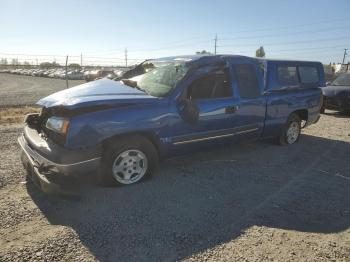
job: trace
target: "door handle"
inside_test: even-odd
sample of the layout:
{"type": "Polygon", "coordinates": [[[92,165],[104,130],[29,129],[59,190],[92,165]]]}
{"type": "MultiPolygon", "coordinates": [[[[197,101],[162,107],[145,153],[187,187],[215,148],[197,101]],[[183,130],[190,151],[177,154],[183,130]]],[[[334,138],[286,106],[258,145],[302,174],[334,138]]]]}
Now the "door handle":
{"type": "Polygon", "coordinates": [[[225,108],[225,113],[227,114],[231,114],[236,112],[239,108],[239,106],[235,105],[233,106],[229,106],[225,108]]]}

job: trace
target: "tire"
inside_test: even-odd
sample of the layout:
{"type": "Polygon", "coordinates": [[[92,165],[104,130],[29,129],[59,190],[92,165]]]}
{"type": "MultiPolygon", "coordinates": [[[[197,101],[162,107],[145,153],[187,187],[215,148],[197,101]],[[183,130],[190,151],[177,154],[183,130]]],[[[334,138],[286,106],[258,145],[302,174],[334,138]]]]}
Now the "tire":
{"type": "Polygon", "coordinates": [[[99,184],[103,186],[121,186],[134,184],[139,182],[150,176],[154,171],[158,164],[158,154],[156,149],[152,143],[147,139],[138,135],[133,136],[123,137],[118,138],[109,146],[106,149],[103,153],[100,171],[97,178],[99,184]]]}
{"type": "Polygon", "coordinates": [[[288,118],[287,122],[278,141],[280,145],[290,145],[296,143],[299,139],[301,131],[301,121],[300,117],[296,114],[292,113],[288,118]]]}

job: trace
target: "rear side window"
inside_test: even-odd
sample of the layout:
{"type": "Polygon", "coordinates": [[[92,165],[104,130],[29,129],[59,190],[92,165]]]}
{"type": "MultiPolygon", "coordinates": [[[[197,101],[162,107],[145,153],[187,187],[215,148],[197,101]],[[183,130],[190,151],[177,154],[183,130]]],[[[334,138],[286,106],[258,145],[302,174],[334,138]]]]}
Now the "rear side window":
{"type": "Polygon", "coordinates": [[[256,73],[255,67],[253,65],[249,64],[237,64],[232,66],[236,75],[237,83],[241,99],[242,98],[255,98],[260,96],[260,91],[258,79],[256,73]]]}
{"type": "Polygon", "coordinates": [[[281,84],[290,85],[295,85],[299,84],[297,69],[295,66],[278,66],[278,79],[281,84]]]}
{"type": "Polygon", "coordinates": [[[300,66],[299,68],[299,72],[301,83],[317,83],[319,82],[319,78],[318,71],[316,67],[306,66],[300,66]]]}

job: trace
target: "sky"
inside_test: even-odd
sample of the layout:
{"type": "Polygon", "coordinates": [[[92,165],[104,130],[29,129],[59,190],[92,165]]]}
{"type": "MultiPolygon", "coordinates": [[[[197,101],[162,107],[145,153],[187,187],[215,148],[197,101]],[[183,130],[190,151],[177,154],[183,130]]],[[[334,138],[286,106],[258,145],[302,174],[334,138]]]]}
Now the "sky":
{"type": "MultiPolygon", "coordinates": [[[[21,62],[25,60],[31,63],[54,60],[62,64],[68,54],[70,62],[79,62],[82,53],[83,64],[125,64],[125,49],[127,49],[128,63],[132,64],[150,58],[176,55],[193,54],[197,51],[206,50],[214,53],[214,39],[217,34],[217,54],[238,54],[255,56],[255,50],[261,46],[265,49],[266,57],[271,58],[314,60],[325,63],[342,61],[345,48],[350,48],[350,0],[282,0],[218,0],[214,1],[204,0],[134,0],[130,1],[110,0],[91,1],[73,0],[49,1],[45,0],[0,0],[0,58],[16,58],[21,62]]],[[[345,61],[350,59],[350,49],[349,53],[345,61]]]]}

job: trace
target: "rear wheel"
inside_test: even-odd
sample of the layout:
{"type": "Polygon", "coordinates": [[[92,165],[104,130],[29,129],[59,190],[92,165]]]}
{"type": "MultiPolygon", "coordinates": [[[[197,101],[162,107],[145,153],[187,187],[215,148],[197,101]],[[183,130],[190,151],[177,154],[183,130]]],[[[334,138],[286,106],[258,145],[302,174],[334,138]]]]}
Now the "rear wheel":
{"type": "Polygon", "coordinates": [[[101,170],[98,176],[98,179],[101,185],[127,185],[134,184],[142,180],[151,175],[158,163],[158,154],[153,144],[145,138],[141,136],[133,136],[129,137],[122,137],[116,141],[106,149],[102,157],[101,170]]]}
{"type": "Polygon", "coordinates": [[[301,121],[300,117],[296,114],[292,113],[289,117],[281,135],[279,138],[279,143],[282,145],[288,145],[296,143],[299,139],[301,131],[301,121]]]}

